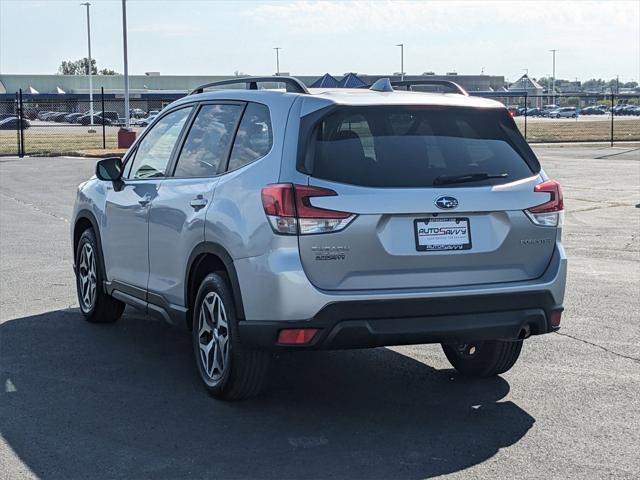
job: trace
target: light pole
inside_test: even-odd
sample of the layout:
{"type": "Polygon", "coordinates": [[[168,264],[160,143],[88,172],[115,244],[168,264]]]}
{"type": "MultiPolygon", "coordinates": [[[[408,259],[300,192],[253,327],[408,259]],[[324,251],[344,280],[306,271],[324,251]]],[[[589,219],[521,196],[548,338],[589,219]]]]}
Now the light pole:
{"type": "Polygon", "coordinates": [[[279,50],[282,48],[280,47],[274,47],[273,49],[275,50],[276,54],[276,76],[279,76],[280,74],[279,61],[279,50]]]}
{"type": "Polygon", "coordinates": [[[400,47],[400,57],[401,69],[400,73],[401,77],[401,81],[405,80],[404,79],[404,59],[403,61],[404,56],[403,54],[404,44],[402,43],[395,45],[399,47],[400,47]]]}
{"type": "Polygon", "coordinates": [[[553,59],[553,63],[552,72],[553,70],[552,77],[552,104],[556,105],[555,104],[555,75],[556,75],[555,71],[556,55],[557,49],[551,49],[550,52],[552,52],[553,59]]]}
{"type": "Polygon", "coordinates": [[[93,91],[92,78],[92,66],[91,45],[90,22],[90,3],[88,2],[79,4],[86,7],[87,26],[88,46],[88,68],[89,84],[90,118],[90,124],[93,125],[94,123],[93,91]]]}
{"type": "Polygon", "coordinates": [[[126,11],[126,0],[122,0],[122,16],[123,38],[124,69],[124,99],[125,121],[125,128],[128,129],[130,128],[129,102],[129,86],[128,67],[127,44],[127,34],[126,11]]]}

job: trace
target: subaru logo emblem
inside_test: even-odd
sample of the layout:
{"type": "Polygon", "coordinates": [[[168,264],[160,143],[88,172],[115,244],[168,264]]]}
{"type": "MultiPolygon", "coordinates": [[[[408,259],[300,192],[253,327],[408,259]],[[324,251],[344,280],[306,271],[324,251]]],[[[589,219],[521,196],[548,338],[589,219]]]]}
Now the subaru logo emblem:
{"type": "Polygon", "coordinates": [[[458,207],[458,201],[456,198],[449,196],[443,196],[436,198],[435,203],[436,207],[440,209],[453,209],[458,207]]]}

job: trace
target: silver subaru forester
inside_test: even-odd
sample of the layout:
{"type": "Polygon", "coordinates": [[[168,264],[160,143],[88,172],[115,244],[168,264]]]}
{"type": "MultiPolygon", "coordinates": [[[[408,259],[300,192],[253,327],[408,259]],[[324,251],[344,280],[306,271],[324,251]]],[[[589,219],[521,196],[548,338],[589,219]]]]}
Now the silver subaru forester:
{"type": "Polygon", "coordinates": [[[440,343],[448,360],[463,375],[486,377],[504,373],[516,363],[524,339],[559,329],[566,278],[566,259],[561,240],[563,200],[560,184],[548,178],[502,103],[468,96],[457,84],[442,81],[392,82],[384,78],[364,89],[309,89],[293,77],[252,77],[204,85],[162,110],[123,157],[98,161],[95,176],[79,187],[71,224],[79,305],[88,322],[116,322],[127,304],[192,331],[196,367],[207,390],[217,398],[241,398],[257,394],[265,384],[270,358],[276,349],[342,349],[407,344],[440,343]]]}

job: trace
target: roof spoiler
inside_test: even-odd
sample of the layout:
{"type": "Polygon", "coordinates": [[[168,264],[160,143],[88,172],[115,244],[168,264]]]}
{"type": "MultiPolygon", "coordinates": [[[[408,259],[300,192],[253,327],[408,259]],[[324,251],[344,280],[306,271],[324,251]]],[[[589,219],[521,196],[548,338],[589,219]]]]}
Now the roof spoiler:
{"type": "Polygon", "coordinates": [[[295,77],[283,76],[256,76],[254,77],[245,77],[222,80],[201,85],[192,90],[188,95],[203,93],[205,89],[212,87],[237,84],[245,84],[245,89],[252,90],[258,90],[258,83],[284,83],[287,92],[308,94],[309,92],[305,84],[295,77]]]}
{"type": "MultiPolygon", "coordinates": [[[[387,83],[394,87],[404,87],[407,91],[411,91],[413,86],[441,86],[448,89],[450,93],[460,94],[466,96],[470,95],[458,84],[452,81],[444,80],[422,80],[389,81],[388,79],[384,78],[385,79],[380,79],[373,84],[364,86],[361,88],[367,88],[378,91],[383,84],[386,88],[387,83]],[[383,80],[384,84],[380,81],[383,80]]],[[[386,89],[381,91],[390,91],[386,89]]]]}

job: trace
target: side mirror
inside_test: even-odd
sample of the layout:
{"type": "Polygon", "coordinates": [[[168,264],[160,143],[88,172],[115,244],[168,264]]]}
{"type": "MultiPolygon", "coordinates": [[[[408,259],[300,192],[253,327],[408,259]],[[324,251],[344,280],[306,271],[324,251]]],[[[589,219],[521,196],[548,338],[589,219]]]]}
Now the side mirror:
{"type": "Polygon", "coordinates": [[[109,181],[116,182],[121,179],[122,171],[123,166],[121,158],[117,157],[111,157],[98,161],[96,165],[96,175],[98,179],[105,181],[109,181]]]}

